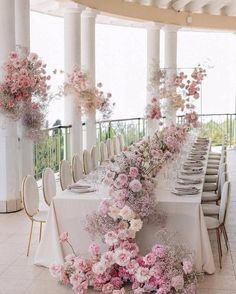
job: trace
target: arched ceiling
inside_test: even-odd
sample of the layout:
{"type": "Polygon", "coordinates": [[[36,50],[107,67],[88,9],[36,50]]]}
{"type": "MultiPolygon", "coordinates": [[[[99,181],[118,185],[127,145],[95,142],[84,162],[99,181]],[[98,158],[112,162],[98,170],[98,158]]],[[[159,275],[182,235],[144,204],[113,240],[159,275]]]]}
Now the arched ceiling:
{"type": "MultiPolygon", "coordinates": [[[[143,21],[152,21],[167,24],[172,24],[184,27],[188,27],[223,30],[236,31],[236,0],[73,0],[78,3],[100,11],[104,13],[143,21]]],[[[66,0],[57,0],[61,2],[66,0]]]]}

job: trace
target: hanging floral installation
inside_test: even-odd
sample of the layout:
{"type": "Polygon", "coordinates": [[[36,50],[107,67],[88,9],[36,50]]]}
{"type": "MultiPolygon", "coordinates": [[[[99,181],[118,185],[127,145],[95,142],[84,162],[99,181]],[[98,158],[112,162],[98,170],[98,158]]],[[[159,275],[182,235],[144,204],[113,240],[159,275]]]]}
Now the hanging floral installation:
{"type": "Polygon", "coordinates": [[[50,75],[47,75],[46,66],[38,56],[36,53],[30,53],[24,48],[18,48],[17,52],[11,52],[7,61],[3,67],[3,78],[0,84],[0,111],[13,120],[22,120],[22,124],[27,128],[29,137],[33,139],[37,139],[40,130],[43,126],[48,104],[50,100],[48,81],[51,79],[50,75]]]}
{"type": "Polygon", "coordinates": [[[161,108],[160,103],[156,97],[154,97],[150,100],[152,101],[146,106],[146,117],[147,119],[160,121],[162,117],[161,108]]]}
{"type": "Polygon", "coordinates": [[[63,284],[72,285],[74,292],[78,294],[84,293],[90,287],[105,294],[122,294],[126,292],[124,286],[128,283],[132,283],[132,289],[134,294],[149,293],[165,294],[172,293],[178,293],[195,294],[198,275],[195,271],[191,255],[183,247],[163,242],[154,245],[144,257],[140,254],[138,245],[135,240],[137,234],[142,228],[145,221],[157,221],[157,205],[154,195],[154,183],[153,178],[161,168],[167,159],[173,156],[180,148],[187,136],[187,130],[185,126],[177,127],[172,124],[169,128],[165,128],[160,132],[156,133],[151,140],[142,140],[117,156],[116,160],[108,165],[105,176],[104,181],[110,188],[110,198],[101,202],[97,211],[87,217],[87,231],[93,235],[100,235],[107,247],[107,251],[101,252],[98,244],[92,244],[89,248],[89,257],[87,258],[76,253],[69,240],[69,236],[67,232],[61,234],[59,241],[72,247],[72,254],[65,256],[65,265],[51,265],[50,270],[51,274],[63,284]]]}
{"type": "MultiPolygon", "coordinates": [[[[198,116],[195,110],[195,106],[194,102],[200,98],[200,88],[203,81],[206,75],[206,70],[199,65],[193,71],[190,76],[190,77],[182,71],[176,75],[177,74],[170,74],[168,69],[156,69],[153,67],[149,88],[153,93],[157,93],[155,100],[156,99],[161,106],[161,99],[169,99],[169,104],[175,111],[179,110],[184,113],[186,122],[189,126],[196,127],[197,125],[198,116]]],[[[148,116],[146,111],[146,117],[153,119],[157,119],[153,116],[148,117],[148,116]]],[[[165,108],[167,105],[160,107],[161,108],[165,108]]],[[[148,110],[150,107],[148,104],[148,110]]]]}
{"type": "Polygon", "coordinates": [[[68,75],[68,79],[64,86],[64,95],[70,94],[74,94],[76,98],[76,106],[84,111],[85,114],[89,114],[92,111],[98,110],[102,113],[103,119],[107,119],[111,116],[115,103],[110,102],[112,95],[111,93],[104,93],[102,90],[103,84],[98,82],[97,87],[92,86],[88,73],[83,72],[77,67],[75,67],[72,74],[68,75]]]}

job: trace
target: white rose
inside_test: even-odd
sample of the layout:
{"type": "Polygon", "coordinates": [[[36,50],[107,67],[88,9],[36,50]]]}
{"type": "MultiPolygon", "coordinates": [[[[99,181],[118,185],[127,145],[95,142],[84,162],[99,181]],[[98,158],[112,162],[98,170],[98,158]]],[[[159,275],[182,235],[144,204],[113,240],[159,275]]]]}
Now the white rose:
{"type": "Polygon", "coordinates": [[[135,216],[135,214],[131,208],[127,206],[125,206],[120,210],[119,215],[125,220],[130,220],[134,218],[135,216]]]}
{"type": "Polygon", "coordinates": [[[119,217],[120,210],[116,207],[115,206],[111,206],[109,209],[108,215],[115,220],[119,217]]]}
{"type": "Polygon", "coordinates": [[[142,223],[141,219],[132,219],[130,223],[130,229],[136,232],[140,231],[143,225],[143,221],[142,223]]]}

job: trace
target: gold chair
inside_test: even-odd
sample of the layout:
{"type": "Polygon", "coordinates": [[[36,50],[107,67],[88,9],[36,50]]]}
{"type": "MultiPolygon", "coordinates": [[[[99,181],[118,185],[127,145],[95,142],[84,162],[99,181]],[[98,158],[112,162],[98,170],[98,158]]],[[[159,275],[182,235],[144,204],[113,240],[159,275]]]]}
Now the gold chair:
{"type": "Polygon", "coordinates": [[[40,222],[39,241],[40,242],[42,234],[42,224],[46,222],[48,213],[47,211],[39,211],[39,193],[37,183],[33,176],[29,175],[24,178],[22,185],[22,189],[23,203],[26,213],[30,219],[31,223],[29,239],[27,250],[27,256],[29,256],[29,254],[31,242],[34,222],[40,222]]]}

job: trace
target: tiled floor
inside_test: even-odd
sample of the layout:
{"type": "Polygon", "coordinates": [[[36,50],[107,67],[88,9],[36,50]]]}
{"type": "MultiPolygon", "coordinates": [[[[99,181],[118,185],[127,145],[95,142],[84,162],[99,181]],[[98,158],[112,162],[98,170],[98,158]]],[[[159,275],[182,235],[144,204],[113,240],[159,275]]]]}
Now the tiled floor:
{"type": "MultiPolygon", "coordinates": [[[[33,238],[33,242],[30,254],[30,257],[26,257],[26,249],[30,223],[24,212],[22,211],[17,213],[8,215],[0,214],[0,294],[60,294],[73,293],[71,289],[60,285],[51,277],[47,269],[39,267],[33,266],[33,258],[35,250],[37,246],[38,227],[35,227],[33,238]]],[[[199,285],[199,294],[236,294],[236,150],[230,150],[228,154],[229,171],[231,184],[231,201],[227,219],[227,228],[230,244],[230,250],[226,252],[224,244],[222,243],[224,251],[223,256],[223,270],[219,269],[217,246],[214,234],[210,236],[216,264],[217,270],[215,274],[210,276],[208,274],[199,285]]]]}

